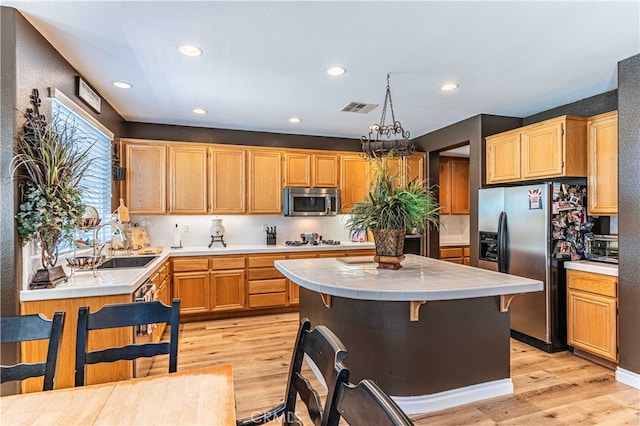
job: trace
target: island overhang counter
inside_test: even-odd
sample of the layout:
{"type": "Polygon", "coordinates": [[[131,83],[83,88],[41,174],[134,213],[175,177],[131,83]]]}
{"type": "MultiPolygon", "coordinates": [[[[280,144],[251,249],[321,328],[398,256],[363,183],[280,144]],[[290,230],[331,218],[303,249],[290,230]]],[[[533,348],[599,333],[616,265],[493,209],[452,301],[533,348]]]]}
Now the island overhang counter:
{"type": "Polygon", "coordinates": [[[539,281],[414,255],[406,255],[402,270],[380,270],[371,258],[276,260],[275,267],[289,279],[300,286],[300,318],[308,317],[313,326],[322,324],[328,327],[341,339],[348,349],[347,365],[350,369],[352,383],[367,378],[375,380],[409,414],[427,412],[514,392],[510,375],[510,317],[508,309],[510,300],[519,294],[543,290],[543,284],[539,281]]]}

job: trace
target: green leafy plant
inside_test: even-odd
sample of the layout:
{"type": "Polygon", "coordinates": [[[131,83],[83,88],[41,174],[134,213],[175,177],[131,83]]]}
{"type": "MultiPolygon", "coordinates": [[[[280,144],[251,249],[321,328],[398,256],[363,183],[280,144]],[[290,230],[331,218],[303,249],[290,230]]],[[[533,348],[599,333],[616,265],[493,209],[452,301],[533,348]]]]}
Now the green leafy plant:
{"type": "Polygon", "coordinates": [[[43,268],[54,266],[57,261],[57,243],[61,238],[71,240],[74,229],[78,227],[86,206],[81,201],[82,190],[80,186],[81,179],[90,166],[89,152],[93,144],[83,149],[81,142],[86,138],[76,128],[74,120],[70,118],[61,119],[55,115],[48,125],[45,118],[38,113],[39,99],[35,90],[32,99],[35,109],[28,109],[25,114],[26,120],[22,132],[17,136],[12,163],[12,174],[19,182],[21,201],[16,217],[18,224],[17,229],[22,245],[34,239],[41,244],[43,268]]]}
{"type": "Polygon", "coordinates": [[[402,231],[415,229],[421,232],[428,226],[439,227],[439,212],[440,208],[433,192],[433,187],[427,186],[425,182],[415,180],[411,181],[404,187],[400,185],[400,176],[391,169],[386,158],[372,158],[373,181],[365,201],[354,204],[351,210],[351,218],[346,222],[346,227],[352,230],[365,228],[372,231],[381,230],[398,230],[402,231]]]}

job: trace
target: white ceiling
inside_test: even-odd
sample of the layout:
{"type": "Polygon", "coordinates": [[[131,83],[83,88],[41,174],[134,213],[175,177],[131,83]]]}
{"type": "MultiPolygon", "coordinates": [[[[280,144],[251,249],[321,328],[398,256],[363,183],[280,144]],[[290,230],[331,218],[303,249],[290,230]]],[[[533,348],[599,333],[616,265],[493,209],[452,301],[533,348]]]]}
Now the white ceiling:
{"type": "Polygon", "coordinates": [[[381,106],[366,115],[338,111],[350,101],[383,104],[387,73],[391,72],[391,86],[396,117],[413,138],[480,113],[522,117],[617,88],[617,62],[640,52],[640,1],[596,2],[475,1],[371,2],[342,1],[304,2],[145,1],[139,2],[105,1],[2,1],[2,5],[16,7],[127,121],[359,138],[380,118],[381,106]],[[183,42],[197,43],[205,53],[194,59],[181,55],[176,47],[183,42]],[[329,77],[324,70],[339,63],[349,70],[341,77],[329,77]],[[440,92],[440,84],[455,80],[461,87],[454,92],[440,92]],[[131,90],[115,89],[110,82],[120,79],[134,84],[131,90]],[[198,117],[190,111],[199,106],[209,113],[198,117]],[[294,125],[287,121],[290,116],[302,117],[302,122],[294,125]]]}

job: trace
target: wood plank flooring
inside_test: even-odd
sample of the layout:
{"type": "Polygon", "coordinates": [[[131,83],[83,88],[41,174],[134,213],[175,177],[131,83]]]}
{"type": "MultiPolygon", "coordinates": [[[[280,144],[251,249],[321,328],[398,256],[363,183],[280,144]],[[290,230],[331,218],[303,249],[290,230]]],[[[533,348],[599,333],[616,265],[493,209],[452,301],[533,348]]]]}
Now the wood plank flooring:
{"type": "MultiPolygon", "coordinates": [[[[411,416],[416,425],[504,425],[640,425],[640,391],[615,381],[613,371],[577,357],[568,352],[549,354],[517,341],[511,340],[511,374],[515,389],[515,394],[485,400],[441,411],[411,416]]],[[[178,370],[183,371],[213,365],[229,363],[233,365],[237,417],[246,417],[255,412],[265,410],[283,401],[291,353],[298,325],[298,313],[282,314],[181,324],[178,364],[178,370]]],[[[150,374],[161,374],[167,371],[167,356],[155,359],[150,374]]]]}

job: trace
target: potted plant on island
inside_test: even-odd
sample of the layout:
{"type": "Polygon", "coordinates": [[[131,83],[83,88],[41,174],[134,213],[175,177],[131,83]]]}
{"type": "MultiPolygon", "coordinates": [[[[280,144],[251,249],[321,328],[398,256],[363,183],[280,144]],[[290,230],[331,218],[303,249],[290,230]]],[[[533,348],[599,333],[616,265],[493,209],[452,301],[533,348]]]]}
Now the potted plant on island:
{"type": "Polygon", "coordinates": [[[378,264],[378,269],[400,269],[402,260],[404,260],[403,249],[407,230],[424,231],[425,226],[438,227],[440,223],[439,218],[439,212],[440,208],[431,187],[427,186],[424,181],[412,180],[402,187],[400,176],[389,166],[387,158],[372,157],[371,161],[372,165],[373,179],[365,202],[355,203],[351,210],[351,217],[345,225],[352,231],[359,229],[368,229],[373,233],[376,249],[376,255],[374,259],[378,264]]]}
{"type": "Polygon", "coordinates": [[[12,163],[12,174],[19,182],[21,201],[16,217],[18,224],[17,229],[22,246],[33,240],[40,244],[42,269],[38,270],[31,281],[31,288],[53,287],[58,281],[68,279],[61,266],[56,266],[58,258],[58,244],[61,239],[67,239],[71,241],[75,230],[79,225],[86,207],[81,200],[82,191],[80,187],[80,181],[90,165],[89,151],[92,145],[87,148],[80,147],[80,142],[86,138],[78,131],[73,120],[54,117],[48,125],[44,116],[39,113],[40,99],[36,88],[30,98],[33,108],[28,108],[24,115],[26,119],[22,132],[17,136],[12,163]]]}

